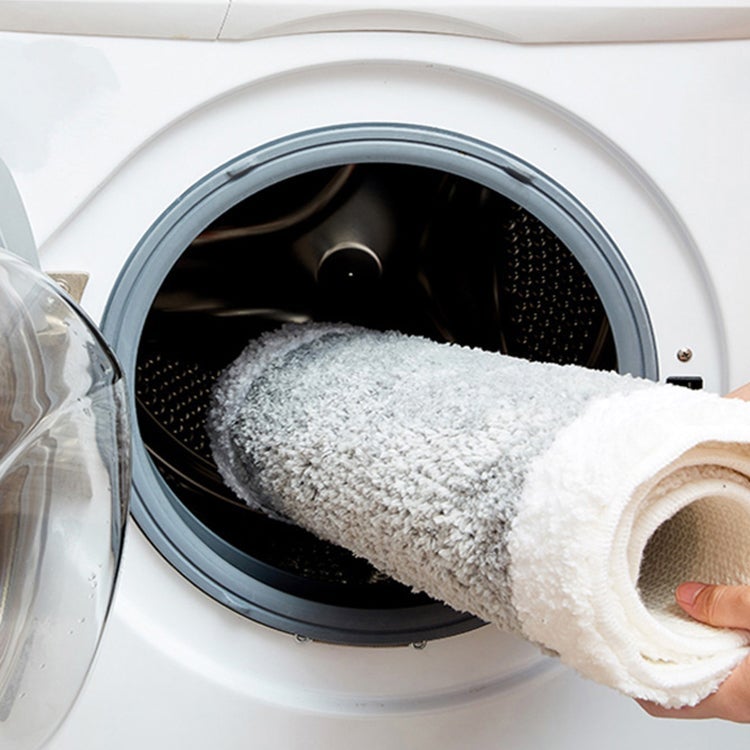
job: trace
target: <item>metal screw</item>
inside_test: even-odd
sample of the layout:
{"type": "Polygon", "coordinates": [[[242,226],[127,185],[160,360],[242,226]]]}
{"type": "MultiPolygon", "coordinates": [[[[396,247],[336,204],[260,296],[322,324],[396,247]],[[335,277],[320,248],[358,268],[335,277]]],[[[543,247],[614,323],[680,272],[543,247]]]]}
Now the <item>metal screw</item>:
{"type": "Polygon", "coordinates": [[[684,347],[686,348],[681,348],[676,352],[676,356],[679,361],[684,363],[690,361],[693,355],[692,349],[684,347]]]}
{"type": "Polygon", "coordinates": [[[295,634],[294,638],[297,643],[304,644],[310,642],[310,638],[306,636],[299,634],[295,634]]]}
{"type": "Polygon", "coordinates": [[[426,648],[427,642],[425,641],[418,641],[420,642],[415,642],[411,643],[412,648],[416,650],[422,650],[426,648]]]}

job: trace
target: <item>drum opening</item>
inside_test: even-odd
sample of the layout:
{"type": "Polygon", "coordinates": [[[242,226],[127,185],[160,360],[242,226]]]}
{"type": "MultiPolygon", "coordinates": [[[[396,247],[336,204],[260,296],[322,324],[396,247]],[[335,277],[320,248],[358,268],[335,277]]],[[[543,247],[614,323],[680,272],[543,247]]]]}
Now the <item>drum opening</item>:
{"type": "Polygon", "coordinates": [[[542,222],[509,199],[475,182],[433,169],[391,164],[361,164],[318,170],[285,180],[238,203],[197,236],[164,279],[146,320],[139,349],[136,382],[137,410],[142,437],[159,472],[191,514],[219,539],[233,547],[242,566],[262,580],[325,603],[400,607],[420,598],[402,589],[363,561],[296,528],[248,510],[222,483],[212,458],[204,425],[213,380],[253,338],[286,322],[343,321],[383,330],[390,329],[536,360],[615,370],[617,359],[608,318],[591,281],[574,256],[542,222]]]}
{"type": "Polygon", "coordinates": [[[304,134],[270,144],[217,170],[180,197],[146,234],[123,271],[106,310],[103,329],[116,348],[130,381],[136,424],[133,513],[144,533],[173,566],[209,595],[251,619],[291,633],[343,644],[403,644],[456,634],[482,625],[480,621],[406,589],[363,561],[296,528],[250,510],[220,481],[204,430],[212,383],[249,341],[282,324],[315,321],[347,322],[381,330],[390,329],[529,359],[620,370],[652,378],[656,373],[655,349],[647,314],[628,268],[605,232],[574,198],[539,171],[499,150],[453,134],[396,126],[353,126],[304,134]]]}

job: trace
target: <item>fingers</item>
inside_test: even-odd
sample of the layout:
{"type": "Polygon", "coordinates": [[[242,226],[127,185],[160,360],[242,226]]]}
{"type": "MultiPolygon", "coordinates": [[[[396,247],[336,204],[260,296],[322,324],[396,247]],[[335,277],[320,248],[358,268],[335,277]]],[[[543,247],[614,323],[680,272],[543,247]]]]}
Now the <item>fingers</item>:
{"type": "Polygon", "coordinates": [[[712,710],[710,697],[698,705],[675,709],[670,709],[649,701],[641,700],[637,700],[637,703],[650,715],[657,718],[702,719],[707,718],[714,718],[716,714],[712,710]]]}
{"type": "Polygon", "coordinates": [[[637,701],[646,712],[655,717],[664,718],[693,719],[719,718],[742,723],[750,723],[750,657],[740,664],[720,687],[718,691],[694,706],[677,709],[668,709],[655,703],[641,700],[637,701]]]}
{"type": "Polygon", "coordinates": [[[750,400],[750,383],[747,383],[739,388],[727,394],[726,397],[731,398],[736,398],[744,400],[750,400]]]}
{"type": "Polygon", "coordinates": [[[750,630],[750,586],[733,586],[709,585],[696,582],[688,582],[679,586],[676,591],[676,599],[681,608],[694,618],[704,623],[718,627],[725,627],[746,629],[750,630]]]}

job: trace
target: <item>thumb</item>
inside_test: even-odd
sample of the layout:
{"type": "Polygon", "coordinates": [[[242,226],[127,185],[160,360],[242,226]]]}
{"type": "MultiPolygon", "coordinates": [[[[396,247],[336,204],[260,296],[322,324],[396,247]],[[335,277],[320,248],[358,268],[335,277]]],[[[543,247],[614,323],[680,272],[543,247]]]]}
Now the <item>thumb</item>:
{"type": "Polygon", "coordinates": [[[719,627],[741,628],[750,630],[750,586],[736,586],[712,585],[695,582],[689,582],[679,585],[675,594],[677,602],[683,610],[696,619],[707,624],[719,627]]]}

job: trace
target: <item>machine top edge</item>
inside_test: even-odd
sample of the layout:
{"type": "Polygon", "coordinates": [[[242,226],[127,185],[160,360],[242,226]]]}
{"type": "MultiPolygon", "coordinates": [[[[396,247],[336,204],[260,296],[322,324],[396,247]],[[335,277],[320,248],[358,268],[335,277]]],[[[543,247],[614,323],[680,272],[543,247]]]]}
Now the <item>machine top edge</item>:
{"type": "Polygon", "coordinates": [[[433,0],[396,0],[374,8],[368,0],[211,0],[0,0],[0,31],[57,34],[191,40],[243,40],[308,33],[390,31],[454,35],[523,44],[706,41],[750,38],[750,2],[746,0],[645,0],[625,6],[616,0],[532,0],[521,3],[516,0],[473,0],[448,7],[433,0]]]}

